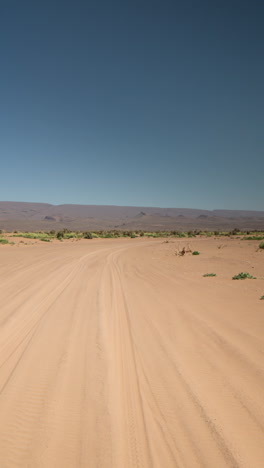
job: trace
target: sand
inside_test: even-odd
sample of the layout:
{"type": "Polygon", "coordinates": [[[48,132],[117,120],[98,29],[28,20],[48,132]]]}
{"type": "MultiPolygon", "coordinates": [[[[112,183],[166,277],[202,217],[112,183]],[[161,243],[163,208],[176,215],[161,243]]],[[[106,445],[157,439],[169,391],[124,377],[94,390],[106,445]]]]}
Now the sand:
{"type": "Polygon", "coordinates": [[[205,467],[211,468],[236,467],[260,468],[264,467],[264,302],[259,299],[264,293],[264,252],[257,251],[258,243],[228,239],[196,239],[165,242],[161,239],[101,239],[47,243],[25,240],[29,245],[21,244],[16,237],[14,246],[0,245],[0,468],[56,468],[205,467]],[[192,249],[202,252],[199,256],[176,257],[175,251],[188,243],[192,249]],[[255,280],[233,281],[231,276],[245,270],[259,278],[255,280]],[[217,273],[216,277],[203,278],[203,273],[217,273]]]}

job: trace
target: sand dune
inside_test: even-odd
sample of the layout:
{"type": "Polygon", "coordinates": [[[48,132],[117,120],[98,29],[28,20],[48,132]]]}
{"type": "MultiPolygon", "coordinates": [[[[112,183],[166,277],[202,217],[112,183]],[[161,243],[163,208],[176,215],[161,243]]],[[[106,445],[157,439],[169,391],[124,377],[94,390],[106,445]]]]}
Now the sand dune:
{"type": "Polygon", "coordinates": [[[263,351],[264,301],[258,300],[264,293],[263,251],[256,251],[256,243],[234,240],[194,239],[189,242],[191,248],[201,251],[201,256],[176,257],[175,251],[187,242],[143,239],[106,239],[57,242],[46,244],[36,242],[29,245],[0,246],[0,448],[1,468],[60,468],[205,467],[212,468],[235,467],[262,468],[264,464],[264,412],[263,393],[264,376],[263,351]],[[232,275],[246,270],[257,276],[258,280],[232,281],[232,275]],[[203,278],[203,273],[216,272],[216,278],[203,278]]]}

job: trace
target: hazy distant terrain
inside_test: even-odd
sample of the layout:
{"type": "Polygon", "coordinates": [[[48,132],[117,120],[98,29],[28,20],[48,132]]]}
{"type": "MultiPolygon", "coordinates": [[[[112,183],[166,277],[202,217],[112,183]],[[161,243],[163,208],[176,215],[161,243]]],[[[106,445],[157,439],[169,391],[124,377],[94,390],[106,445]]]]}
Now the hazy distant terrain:
{"type": "Polygon", "coordinates": [[[76,205],[72,204],[54,205],[42,203],[10,202],[0,202],[0,229],[11,230],[46,230],[66,228],[76,230],[123,229],[140,229],[149,230],[176,229],[182,230],[189,229],[231,229],[237,227],[241,229],[264,229],[264,211],[230,210],[212,210],[175,208],[136,207],[92,205],[76,205]]]}

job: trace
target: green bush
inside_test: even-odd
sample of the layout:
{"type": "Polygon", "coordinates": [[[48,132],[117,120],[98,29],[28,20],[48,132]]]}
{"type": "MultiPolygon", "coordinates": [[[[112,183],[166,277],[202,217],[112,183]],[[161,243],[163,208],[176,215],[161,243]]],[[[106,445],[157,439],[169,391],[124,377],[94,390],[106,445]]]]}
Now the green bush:
{"type": "Polygon", "coordinates": [[[260,250],[261,249],[264,249],[264,242],[261,242],[259,245],[260,250]]]}
{"type": "Polygon", "coordinates": [[[203,277],[214,277],[217,275],[214,273],[206,273],[208,274],[204,274],[203,277]]]}
{"type": "Polygon", "coordinates": [[[135,233],[132,231],[124,231],[123,235],[125,236],[123,237],[130,237],[135,233]]]}
{"type": "Polygon", "coordinates": [[[1,238],[0,239],[0,243],[3,244],[8,244],[9,243],[7,239],[1,238]]]}
{"type": "Polygon", "coordinates": [[[77,238],[78,236],[78,234],[74,232],[64,232],[64,238],[66,239],[77,238]]]}
{"type": "Polygon", "coordinates": [[[264,300],[264,295],[260,297],[260,300],[264,300]]]}
{"type": "Polygon", "coordinates": [[[243,237],[243,240],[263,240],[264,238],[264,236],[256,236],[252,235],[254,236],[247,236],[243,237]]]}
{"type": "Polygon", "coordinates": [[[238,235],[240,233],[240,229],[238,228],[236,228],[231,231],[230,232],[231,235],[238,235]]]}
{"type": "Polygon", "coordinates": [[[42,240],[43,238],[48,239],[50,237],[49,234],[41,232],[36,233],[30,232],[23,232],[21,233],[13,234],[12,238],[13,237],[19,237],[31,239],[38,239],[42,240]]]}
{"type": "Polygon", "coordinates": [[[83,238],[86,239],[93,239],[93,236],[91,232],[85,232],[83,238]]]}
{"type": "Polygon", "coordinates": [[[192,255],[200,255],[200,252],[198,251],[194,251],[193,250],[192,255]]]}
{"type": "Polygon", "coordinates": [[[106,238],[115,238],[115,236],[110,232],[107,233],[102,235],[99,237],[106,238]]]}
{"type": "Polygon", "coordinates": [[[171,235],[176,237],[179,238],[183,238],[187,236],[184,232],[180,232],[180,231],[173,230],[172,232],[171,230],[171,235]]]}
{"type": "Polygon", "coordinates": [[[253,276],[248,273],[241,272],[240,274],[239,272],[239,274],[232,277],[233,280],[251,279],[255,279],[257,278],[253,276]]]}

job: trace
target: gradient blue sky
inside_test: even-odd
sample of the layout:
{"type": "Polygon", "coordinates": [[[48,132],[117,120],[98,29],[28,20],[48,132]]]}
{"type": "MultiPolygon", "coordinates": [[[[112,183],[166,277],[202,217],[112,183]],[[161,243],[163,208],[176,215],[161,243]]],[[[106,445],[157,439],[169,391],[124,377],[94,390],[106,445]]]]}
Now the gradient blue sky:
{"type": "Polygon", "coordinates": [[[48,0],[42,1],[0,0],[0,200],[31,201],[55,203],[107,204],[176,207],[248,209],[264,209],[264,157],[263,153],[264,81],[264,2],[251,0],[174,0],[128,1],[48,0]]]}

